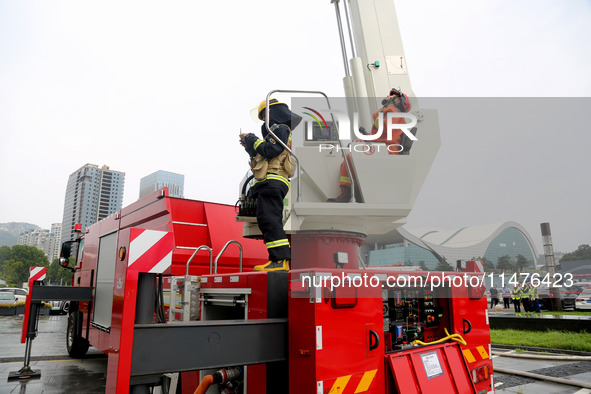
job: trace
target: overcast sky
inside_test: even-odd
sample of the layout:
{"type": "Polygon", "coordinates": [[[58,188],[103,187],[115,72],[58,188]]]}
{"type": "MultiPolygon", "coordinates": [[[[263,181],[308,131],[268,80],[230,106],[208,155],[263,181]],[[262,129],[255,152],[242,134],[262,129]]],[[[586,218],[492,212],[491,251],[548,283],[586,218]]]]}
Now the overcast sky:
{"type": "MultiPolygon", "coordinates": [[[[0,222],[30,222],[45,228],[62,220],[65,189],[68,176],[87,162],[126,173],[124,206],[138,199],[140,178],[160,169],[185,174],[185,197],[234,204],[238,196],[238,185],[247,168],[246,156],[236,139],[240,130],[258,132],[260,126],[251,120],[248,112],[272,89],[321,90],[332,96],[342,96],[343,69],[333,7],[328,0],[278,1],[274,0],[197,2],[23,1],[0,0],[0,171],[2,182],[0,197],[0,222]]],[[[420,97],[591,97],[591,2],[587,0],[551,1],[542,0],[422,1],[395,1],[414,94],[420,97]]],[[[581,122],[578,128],[537,134],[533,128],[498,127],[495,133],[456,131],[455,119],[440,115],[442,146],[406,227],[436,226],[449,229],[513,219],[526,227],[542,253],[539,223],[550,222],[556,251],[571,251],[583,243],[591,243],[590,168],[591,125],[581,122]]],[[[590,100],[578,100],[566,119],[591,114],[590,100]]],[[[553,109],[541,104],[540,116],[553,109]]],[[[491,114],[491,123],[500,118],[491,114]]]]}

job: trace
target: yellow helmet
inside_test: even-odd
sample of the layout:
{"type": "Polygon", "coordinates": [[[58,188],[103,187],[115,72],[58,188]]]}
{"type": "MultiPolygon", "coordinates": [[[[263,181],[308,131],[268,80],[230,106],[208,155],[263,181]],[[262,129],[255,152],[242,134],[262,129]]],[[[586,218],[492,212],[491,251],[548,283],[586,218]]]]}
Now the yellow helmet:
{"type": "MultiPolygon", "coordinates": [[[[259,120],[263,120],[262,117],[263,111],[265,110],[266,106],[266,99],[261,101],[256,110],[256,116],[257,116],[259,120]]],[[[269,100],[269,106],[280,104],[287,105],[279,101],[277,99],[271,98],[269,100]]]]}

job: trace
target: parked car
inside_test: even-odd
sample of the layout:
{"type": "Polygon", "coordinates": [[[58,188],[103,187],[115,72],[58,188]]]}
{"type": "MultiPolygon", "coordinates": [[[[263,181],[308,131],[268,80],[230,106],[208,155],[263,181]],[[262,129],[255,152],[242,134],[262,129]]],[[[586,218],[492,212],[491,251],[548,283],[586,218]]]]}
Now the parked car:
{"type": "MultiPolygon", "coordinates": [[[[571,309],[575,309],[575,301],[578,295],[583,289],[579,286],[575,285],[571,286],[562,285],[562,287],[558,287],[558,283],[555,288],[556,292],[555,293],[561,300],[562,309],[565,310],[571,309]]],[[[550,293],[550,288],[546,285],[541,285],[538,289],[540,304],[541,309],[552,310],[552,298],[553,294],[550,293]]]]}
{"type": "Polygon", "coordinates": [[[13,293],[9,292],[0,292],[0,304],[12,304],[16,303],[16,299],[13,293]]]}
{"type": "Polygon", "coordinates": [[[29,292],[25,289],[19,288],[10,288],[6,287],[4,288],[0,288],[0,292],[7,292],[12,293],[15,297],[17,301],[26,301],[27,296],[29,292]]]}
{"type": "Polygon", "coordinates": [[[51,305],[50,314],[67,314],[69,309],[69,301],[51,301],[51,305]]]}
{"type": "Polygon", "coordinates": [[[577,296],[575,305],[575,309],[578,310],[591,310],[591,288],[586,288],[577,296]]]}

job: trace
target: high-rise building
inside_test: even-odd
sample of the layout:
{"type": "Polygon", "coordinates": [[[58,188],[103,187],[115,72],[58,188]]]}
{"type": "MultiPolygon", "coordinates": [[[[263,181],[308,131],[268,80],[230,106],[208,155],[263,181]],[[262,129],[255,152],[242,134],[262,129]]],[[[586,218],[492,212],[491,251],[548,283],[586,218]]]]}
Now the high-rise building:
{"type": "Polygon", "coordinates": [[[86,164],[69,176],[65,197],[62,227],[62,242],[74,239],[74,224],[82,224],[82,231],[92,224],[121,209],[123,196],[125,173],[111,170],[105,165],[100,168],[96,165],[86,164]]]}
{"type": "Polygon", "coordinates": [[[34,246],[44,252],[50,262],[59,257],[60,249],[61,227],[61,223],[53,223],[50,230],[40,229],[31,230],[20,234],[17,240],[17,244],[20,245],[34,246]]]}
{"type": "Polygon", "coordinates": [[[53,237],[49,230],[45,229],[35,229],[22,234],[18,237],[17,244],[22,245],[33,246],[44,252],[45,255],[49,258],[51,253],[51,249],[53,242],[53,237]]]}
{"type": "Polygon", "coordinates": [[[52,239],[53,244],[50,250],[49,259],[51,263],[54,259],[59,258],[61,249],[61,244],[60,246],[61,239],[62,227],[62,223],[52,223],[50,232],[53,236],[53,241],[52,239]]]}
{"type": "Polygon", "coordinates": [[[140,190],[139,199],[163,187],[168,187],[170,196],[183,198],[184,186],[184,175],[174,173],[166,171],[160,170],[141,178],[140,183],[140,190]]]}

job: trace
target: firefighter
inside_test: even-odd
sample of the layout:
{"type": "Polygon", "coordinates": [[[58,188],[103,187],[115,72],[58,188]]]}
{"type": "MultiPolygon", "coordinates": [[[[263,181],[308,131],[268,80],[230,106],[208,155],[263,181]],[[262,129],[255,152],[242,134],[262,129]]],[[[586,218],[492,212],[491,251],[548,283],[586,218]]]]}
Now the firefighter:
{"type": "MultiPolygon", "coordinates": [[[[261,127],[263,140],[251,133],[240,133],[240,142],[250,156],[251,160],[250,164],[255,180],[248,193],[249,197],[256,199],[256,213],[257,221],[269,254],[269,261],[265,264],[253,267],[255,271],[273,271],[290,270],[291,252],[289,241],[283,229],[283,202],[290,186],[289,178],[293,175],[293,168],[290,153],[272,137],[263,122],[261,127]]],[[[269,99],[269,128],[286,146],[291,147],[291,130],[300,123],[301,117],[291,112],[287,105],[275,99],[269,99]]],[[[264,121],[266,114],[266,99],[258,107],[258,118],[264,121]]]]}
{"type": "MultiPolygon", "coordinates": [[[[409,112],[411,105],[407,95],[396,89],[391,89],[388,96],[382,100],[383,107],[373,114],[374,123],[372,127],[371,135],[376,134],[379,130],[379,114],[383,113],[383,120],[382,135],[371,142],[378,143],[385,143],[387,147],[389,154],[399,154],[399,144],[401,140],[402,130],[396,129],[392,131],[392,140],[387,139],[387,113],[409,112]]],[[[339,186],[341,191],[340,195],[334,198],[329,198],[326,202],[336,202],[340,203],[349,202],[351,198],[351,180],[344,160],[340,167],[340,177],[339,186]]],[[[393,118],[391,122],[398,124],[405,124],[404,118],[393,118]]],[[[353,176],[354,176],[353,166],[350,160],[350,155],[347,153],[347,160],[353,176]]],[[[358,195],[358,189],[355,194],[358,195]]]]}
{"type": "Polygon", "coordinates": [[[521,313],[520,298],[521,300],[521,293],[520,289],[517,284],[515,284],[512,293],[512,298],[514,305],[514,309],[516,313],[521,313]]]}

